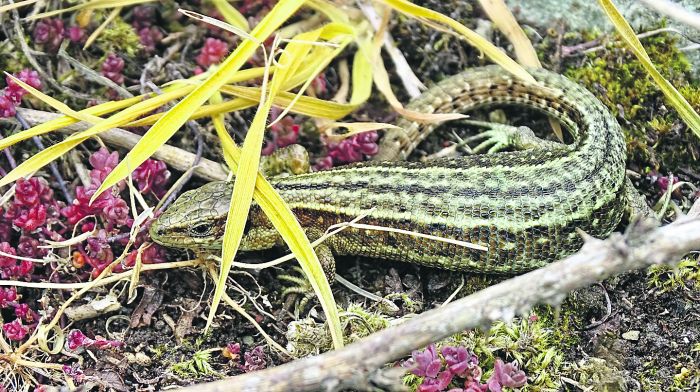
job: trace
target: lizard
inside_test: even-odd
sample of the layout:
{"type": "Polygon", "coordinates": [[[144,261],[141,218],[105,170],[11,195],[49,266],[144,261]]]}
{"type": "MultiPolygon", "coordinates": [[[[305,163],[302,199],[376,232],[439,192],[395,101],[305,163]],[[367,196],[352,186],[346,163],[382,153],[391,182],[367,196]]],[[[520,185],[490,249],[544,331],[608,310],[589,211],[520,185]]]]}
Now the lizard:
{"type": "MultiPolygon", "coordinates": [[[[583,243],[579,229],[595,237],[607,237],[621,221],[623,214],[649,215],[651,211],[625,174],[626,147],[619,124],[599,100],[583,87],[561,75],[541,69],[529,70],[537,82],[519,80],[496,65],[470,69],[441,81],[407,105],[407,109],[427,113],[461,113],[504,105],[522,106],[542,112],[560,122],[574,141],[567,144],[539,139],[530,129],[512,127],[486,131],[480,136],[496,148],[509,147],[512,151],[412,162],[403,160],[438,125],[399,120],[398,127],[385,133],[375,160],[304,174],[270,178],[270,182],[289,206],[312,241],[332,225],[349,221],[369,210],[362,223],[428,234],[484,246],[486,251],[390,231],[349,228],[327,239],[316,251],[328,275],[332,275],[334,255],[353,255],[401,261],[452,270],[496,274],[518,274],[560,259],[580,249],[583,243]]],[[[232,182],[213,182],[182,194],[174,204],[154,221],[149,230],[152,240],[164,246],[212,252],[220,249],[232,190],[232,182]]],[[[240,247],[241,251],[256,251],[284,245],[282,239],[257,205],[253,203],[240,247]]]]}

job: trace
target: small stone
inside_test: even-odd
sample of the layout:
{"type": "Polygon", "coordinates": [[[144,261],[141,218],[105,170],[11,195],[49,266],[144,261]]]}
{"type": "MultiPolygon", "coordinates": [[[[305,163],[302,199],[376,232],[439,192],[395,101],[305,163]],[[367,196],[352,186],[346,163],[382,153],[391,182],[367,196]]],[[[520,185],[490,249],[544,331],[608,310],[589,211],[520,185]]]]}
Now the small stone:
{"type": "Polygon", "coordinates": [[[249,346],[254,344],[254,340],[252,336],[246,335],[241,339],[244,344],[244,345],[249,346]]]}
{"type": "Polygon", "coordinates": [[[638,341],[640,336],[640,331],[636,330],[631,330],[622,334],[622,338],[626,340],[633,341],[638,341]]]}

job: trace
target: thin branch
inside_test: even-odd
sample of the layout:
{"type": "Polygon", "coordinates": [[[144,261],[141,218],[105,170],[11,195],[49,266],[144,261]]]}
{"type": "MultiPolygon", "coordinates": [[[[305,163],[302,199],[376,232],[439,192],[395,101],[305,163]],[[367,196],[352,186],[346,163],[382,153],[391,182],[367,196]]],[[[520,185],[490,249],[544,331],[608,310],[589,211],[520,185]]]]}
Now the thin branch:
{"type": "Polygon", "coordinates": [[[183,392],[248,391],[255,390],[278,391],[293,390],[297,391],[354,389],[358,390],[383,389],[395,390],[401,387],[400,380],[403,371],[395,368],[383,371],[379,370],[387,364],[407,355],[414,350],[467,329],[487,327],[496,320],[510,320],[517,315],[525,313],[534,306],[541,303],[559,305],[569,292],[622,272],[674,261],[691,250],[700,249],[700,220],[696,216],[692,218],[685,217],[674,223],[654,229],[644,225],[637,225],[625,235],[614,233],[607,241],[587,237],[585,244],[579,252],[563,260],[523,275],[513,278],[437,309],[431,310],[401,324],[373,334],[341,350],[299,360],[266,370],[184,388],[183,392]]]}

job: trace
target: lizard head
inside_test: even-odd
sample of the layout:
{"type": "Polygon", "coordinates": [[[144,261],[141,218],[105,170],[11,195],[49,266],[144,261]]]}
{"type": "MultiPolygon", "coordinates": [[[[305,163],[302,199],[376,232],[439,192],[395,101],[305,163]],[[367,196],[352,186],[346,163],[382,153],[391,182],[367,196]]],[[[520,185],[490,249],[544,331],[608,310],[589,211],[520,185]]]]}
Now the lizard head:
{"type": "Polygon", "coordinates": [[[201,187],[184,193],[162,214],[152,223],[149,232],[153,241],[164,246],[197,250],[220,249],[230,202],[232,188],[231,182],[212,182],[201,187]]]}

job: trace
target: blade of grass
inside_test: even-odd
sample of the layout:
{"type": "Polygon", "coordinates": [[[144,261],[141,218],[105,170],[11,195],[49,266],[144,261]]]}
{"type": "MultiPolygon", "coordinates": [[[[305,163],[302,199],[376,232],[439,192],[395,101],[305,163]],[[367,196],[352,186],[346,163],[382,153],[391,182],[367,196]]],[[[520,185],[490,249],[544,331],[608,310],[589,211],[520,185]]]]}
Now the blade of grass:
{"type": "Polygon", "coordinates": [[[672,84],[662,76],[656,68],[630,25],[620,13],[611,0],[597,0],[613,24],[624,41],[662,91],[670,103],[678,112],[681,117],[696,136],[700,138],[700,117],[688,102],[672,84]]]}
{"type": "MultiPolygon", "coordinates": [[[[287,242],[290,249],[299,260],[317,258],[307,237],[303,234],[303,230],[296,217],[283,200],[279,194],[264,177],[261,173],[257,173],[253,198],[264,212],[273,225],[287,242]]],[[[241,151],[226,130],[222,115],[214,115],[212,118],[224,152],[224,158],[232,171],[237,171],[241,156],[241,151]]],[[[333,302],[332,293],[322,288],[323,296],[327,297],[326,301],[333,302]]],[[[311,266],[309,274],[322,274],[322,270],[316,269],[316,273],[311,266]]],[[[220,101],[220,96],[212,99],[215,104],[220,101]]]]}
{"type": "Polygon", "coordinates": [[[400,128],[392,124],[371,122],[359,122],[355,123],[339,122],[333,122],[324,124],[319,127],[319,132],[324,133],[328,141],[334,142],[338,142],[357,134],[375,130],[386,129],[396,129],[400,128]],[[341,134],[333,132],[336,128],[343,128],[347,131],[341,134]]]}
{"type": "MultiPolygon", "coordinates": [[[[223,243],[221,274],[212,302],[207,325],[213,320],[218,302],[223,294],[228,273],[241,241],[255,188],[261,150],[266,122],[273,100],[262,95],[260,105],[245,139],[233,187],[233,195],[227,219],[223,243]]],[[[335,348],[343,347],[342,333],[337,310],[330,286],[324,275],[321,265],[308,239],[298,223],[291,227],[292,231],[280,233],[296,256],[316,293],[328,318],[332,338],[335,348]]],[[[297,35],[287,46],[278,63],[278,68],[270,84],[269,94],[272,98],[279,92],[285,81],[302,62],[302,58],[308,54],[313,42],[310,38],[319,36],[318,30],[297,35]]],[[[280,210],[276,209],[268,215],[271,221],[282,221],[280,210]]],[[[266,79],[264,77],[262,91],[266,91],[266,79]]],[[[286,226],[279,229],[290,227],[286,226]]]]}
{"type": "Polygon", "coordinates": [[[104,21],[104,22],[99,25],[90,35],[83,46],[83,50],[85,50],[91,46],[91,45],[104,30],[120,13],[123,8],[121,7],[117,7],[112,10],[104,21]]]}
{"type": "Polygon", "coordinates": [[[245,32],[250,32],[250,27],[246,18],[234,7],[226,0],[212,0],[212,2],[216,8],[221,14],[228,23],[240,29],[245,32]]]}
{"type": "Polygon", "coordinates": [[[31,21],[57,15],[67,12],[82,10],[102,9],[111,8],[124,7],[144,3],[152,2],[156,0],[94,0],[78,4],[77,5],[65,8],[46,12],[33,15],[25,19],[27,21],[31,21]]]}
{"type": "Polygon", "coordinates": [[[75,111],[67,105],[47,95],[22,81],[9,73],[5,72],[4,74],[25,90],[46,104],[67,115],[80,120],[88,122],[97,122],[102,120],[101,118],[83,113],[75,111]]]}
{"type": "MultiPolygon", "coordinates": [[[[233,24],[221,21],[217,19],[192,11],[182,9],[178,9],[179,12],[189,17],[217,27],[230,32],[238,36],[253,41],[258,45],[262,44],[248,33],[248,27],[246,21],[245,29],[233,24]]],[[[217,1],[220,3],[224,3],[228,5],[228,3],[224,1],[217,1]]],[[[236,12],[234,8],[230,7],[236,12]]]]}
{"type": "Polygon", "coordinates": [[[506,5],[503,0],[479,0],[479,2],[486,13],[496,26],[507,38],[513,45],[516,57],[520,63],[526,66],[541,68],[541,64],[535,50],[527,36],[516,20],[510,10],[506,5]]]}
{"type": "Polygon", "coordinates": [[[0,7],[0,14],[1,14],[8,11],[22,7],[26,5],[29,5],[37,2],[39,0],[26,0],[22,1],[1,6],[0,7]]]}
{"type": "Polygon", "coordinates": [[[427,20],[436,22],[449,27],[461,35],[468,42],[483,52],[486,56],[512,74],[523,80],[535,82],[534,78],[523,68],[505,54],[500,49],[478,34],[451,18],[437,12],[414,4],[406,0],[381,0],[379,1],[410,17],[416,18],[420,21],[427,20]]]}
{"type": "MultiPolygon", "coordinates": [[[[149,99],[137,103],[115,114],[104,120],[100,120],[86,130],[73,134],[61,142],[37,153],[15,168],[0,180],[0,186],[10,183],[21,177],[27,176],[37,168],[40,168],[52,161],[89,138],[111,128],[120,126],[126,124],[134,119],[159,107],[173,99],[177,98],[192,90],[195,86],[178,87],[149,99]]],[[[89,116],[87,120],[92,123],[93,119],[89,116]]],[[[69,107],[69,111],[74,112],[69,107]]],[[[67,113],[63,114],[72,115],[67,113]]]]}
{"type": "MultiPolygon", "coordinates": [[[[147,159],[162,145],[188,120],[191,115],[228,81],[229,77],[240,69],[257,48],[254,42],[245,38],[230,56],[222,63],[220,67],[180,102],[159,119],[137,144],[106,178],[93,197],[92,201],[104,191],[123,179],[133,170],[147,159]]],[[[284,0],[278,2],[250,34],[261,43],[302,5],[304,1],[284,0]]]]}
{"type": "MultiPolygon", "coordinates": [[[[9,136],[0,140],[0,150],[4,149],[24,140],[56,130],[79,122],[79,120],[69,116],[63,116],[38,125],[31,128],[9,136]]],[[[82,115],[89,115],[100,116],[132,105],[143,99],[143,96],[139,96],[119,101],[108,102],[85,109],[79,112],[82,115]]]]}

